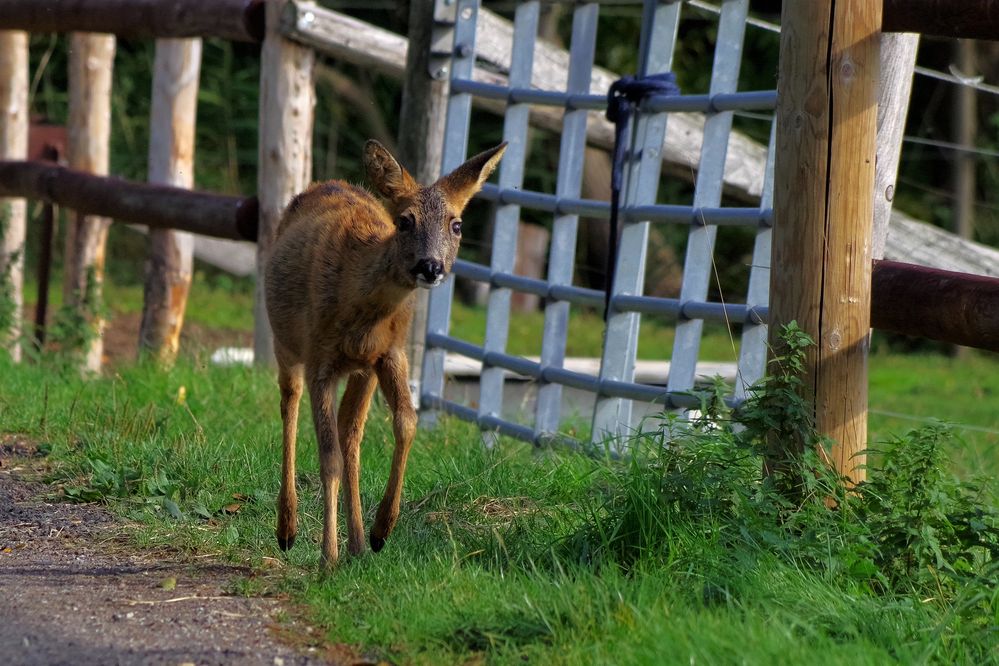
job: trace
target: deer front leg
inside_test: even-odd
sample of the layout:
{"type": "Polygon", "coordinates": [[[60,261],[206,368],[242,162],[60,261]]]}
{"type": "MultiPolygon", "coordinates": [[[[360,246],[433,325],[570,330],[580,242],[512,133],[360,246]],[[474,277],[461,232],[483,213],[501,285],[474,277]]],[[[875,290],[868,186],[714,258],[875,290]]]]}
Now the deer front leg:
{"type": "Polygon", "coordinates": [[[279,546],[282,550],[289,550],[294,544],[297,532],[297,495],[295,483],[295,455],[298,417],[300,400],[303,390],[302,365],[281,365],[279,371],[279,384],[281,395],[281,413],[283,425],[283,451],[281,487],[278,499],[278,523],[276,533],[279,546]]]}
{"type": "Polygon", "coordinates": [[[309,377],[309,387],[320,462],[320,477],[323,494],[324,507],[323,522],[322,559],[325,567],[330,568],[335,564],[338,558],[337,515],[337,504],[339,489],[343,468],[343,458],[338,442],[335,407],[335,399],[337,378],[329,367],[322,367],[309,377]]]}
{"type": "Polygon", "coordinates": [[[376,366],[378,380],[393,415],[393,429],[396,442],[390,474],[385,494],[380,504],[370,536],[371,547],[376,552],[380,551],[396,523],[399,513],[402,489],[408,455],[417,425],[417,416],[413,408],[408,387],[408,363],[404,352],[397,348],[381,359],[376,366]]]}
{"type": "Polygon", "coordinates": [[[359,486],[360,451],[366,419],[376,382],[375,374],[369,371],[352,374],[349,379],[339,407],[337,423],[340,447],[342,451],[344,462],[344,480],[348,527],[348,547],[351,555],[360,555],[364,550],[364,531],[359,486]]]}

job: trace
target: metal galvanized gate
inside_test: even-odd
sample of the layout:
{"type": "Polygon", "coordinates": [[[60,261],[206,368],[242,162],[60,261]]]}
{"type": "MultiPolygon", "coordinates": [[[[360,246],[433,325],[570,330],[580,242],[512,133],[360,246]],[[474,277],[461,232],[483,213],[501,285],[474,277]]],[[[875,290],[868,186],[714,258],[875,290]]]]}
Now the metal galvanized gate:
{"type": "MultiPolygon", "coordinates": [[[[482,346],[448,335],[455,277],[431,292],[421,390],[421,409],[443,411],[477,423],[482,429],[537,443],[566,437],[560,431],[563,386],[595,393],[591,439],[595,442],[628,433],[633,401],[655,402],[667,410],[698,406],[693,390],[704,323],[741,324],[737,379],[729,400],[733,405],[744,399],[746,388],[762,376],[766,357],[766,316],[769,280],[773,150],[771,138],[761,204],[752,208],[721,207],[724,170],[734,111],[773,111],[777,93],[737,91],[749,0],[727,0],[721,4],[710,89],[707,93],[648,97],[639,105],[628,132],[620,212],[621,232],[599,373],[594,376],[563,368],[571,306],[604,307],[604,293],[572,284],[579,217],[609,219],[609,203],[580,198],[588,114],[606,109],[606,94],[590,94],[600,3],[574,4],[567,87],[560,91],[532,89],[532,70],[540,9],[538,0],[517,4],[508,86],[473,81],[478,0],[436,0],[439,24],[454,29],[449,68],[451,82],[442,169],[445,173],[466,159],[473,95],[505,101],[504,138],[509,145],[499,170],[498,185],[487,184],[480,196],[496,203],[490,265],[458,260],[454,274],[489,284],[486,334],[482,346]],[[691,205],[657,204],[664,139],[672,111],[705,113],[704,136],[691,205]],[[560,106],[565,112],[554,193],[523,190],[530,105],[560,106]],[[747,290],[740,303],[708,301],[718,227],[739,224],[756,230],[747,290]],[[658,223],[690,227],[679,298],[654,297],[643,295],[650,226],[658,223]],[[661,351],[672,363],[662,385],[634,383],[641,314],[667,315],[676,321],[674,348],[661,351]],[[553,215],[547,281],[513,274],[520,214],[524,207],[553,215]],[[540,361],[506,353],[512,290],[541,295],[545,303],[540,361]],[[445,355],[448,351],[483,362],[477,407],[444,399],[445,355]],[[508,371],[529,377],[538,384],[533,426],[502,418],[501,410],[508,371]]],[[[684,3],[644,0],[638,76],[671,70],[684,3]]]]}

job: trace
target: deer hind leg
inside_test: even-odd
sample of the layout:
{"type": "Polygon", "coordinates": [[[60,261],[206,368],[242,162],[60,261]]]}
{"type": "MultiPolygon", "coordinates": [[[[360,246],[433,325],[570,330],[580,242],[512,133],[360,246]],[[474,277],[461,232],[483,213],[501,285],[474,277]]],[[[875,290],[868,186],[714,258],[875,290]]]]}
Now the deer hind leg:
{"type": "Polygon", "coordinates": [[[278,499],[278,521],[276,533],[279,546],[282,550],[289,550],[294,544],[297,533],[297,495],[295,483],[295,457],[298,417],[300,400],[303,390],[303,369],[301,364],[286,365],[282,363],[279,370],[279,384],[281,395],[281,413],[283,425],[283,454],[281,487],[278,499]]]}
{"type": "Polygon", "coordinates": [[[325,567],[330,568],[337,562],[338,556],[337,515],[337,504],[339,489],[343,468],[343,457],[339,446],[336,420],[335,401],[337,378],[330,367],[320,367],[317,371],[311,372],[308,381],[315,429],[317,438],[324,509],[323,520],[322,559],[325,567]]]}
{"type": "Polygon", "coordinates": [[[364,550],[364,533],[359,486],[360,448],[371,399],[376,383],[375,375],[369,371],[352,374],[349,378],[344,394],[341,399],[337,420],[339,441],[344,461],[344,469],[343,478],[348,528],[348,548],[351,555],[360,555],[364,550]]]}
{"type": "Polygon", "coordinates": [[[384,546],[385,540],[393,530],[399,515],[402,489],[408,455],[416,429],[417,417],[412,405],[408,385],[408,363],[404,353],[399,349],[395,349],[380,360],[376,366],[378,379],[393,415],[393,429],[396,444],[389,478],[385,494],[380,504],[370,536],[371,548],[377,553],[384,546]]]}

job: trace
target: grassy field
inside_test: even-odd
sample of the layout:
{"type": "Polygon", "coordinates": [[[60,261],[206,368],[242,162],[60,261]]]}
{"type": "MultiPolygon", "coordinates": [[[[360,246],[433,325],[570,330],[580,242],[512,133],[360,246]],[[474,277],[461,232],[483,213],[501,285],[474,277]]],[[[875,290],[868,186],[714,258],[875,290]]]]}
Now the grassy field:
{"type": "MultiPolygon", "coordinates": [[[[47,452],[54,494],[81,501],[98,501],[139,522],[137,545],[170,552],[210,553],[254,568],[237,592],[290,594],[331,641],[346,644],[368,658],[415,664],[465,663],[648,664],[671,663],[982,663],[998,661],[999,573],[982,551],[954,546],[954,536],[994,527],[995,496],[956,487],[951,475],[999,474],[999,362],[993,354],[956,358],[928,355],[874,354],[871,358],[871,430],[879,449],[890,438],[935,417],[955,423],[954,435],[913,435],[881,461],[892,471],[864,496],[878,499],[877,510],[843,497],[840,511],[825,510],[821,488],[792,510],[782,506],[759,480],[760,459],[731,433],[689,431],[664,450],[655,437],[640,443],[634,464],[622,464],[505,441],[487,450],[469,425],[445,418],[435,430],[420,430],[411,458],[400,524],[382,553],[345,561],[330,576],[319,573],[317,542],[321,517],[314,437],[303,415],[299,453],[301,539],[289,554],[278,551],[273,535],[279,464],[280,421],[274,376],[259,369],[211,367],[201,355],[186,358],[168,373],[146,365],[121,365],[109,376],[87,382],[54,362],[13,365],[0,359],[0,433],[26,433],[47,452]],[[951,463],[928,464],[930,450],[949,454],[951,463]]],[[[389,418],[379,401],[368,426],[360,486],[369,525],[388,474],[392,447],[389,418]]],[[[239,289],[195,296],[189,320],[206,325],[247,326],[243,319],[216,319],[221,308],[244,308],[247,294],[239,289]]],[[[481,314],[457,307],[453,327],[472,341],[481,329],[481,314]]],[[[111,287],[108,299],[117,313],[138,310],[138,290],[111,287]]],[[[592,356],[600,346],[582,315],[573,353],[592,356]]],[[[704,345],[724,354],[728,338],[720,333],[704,345]]],[[[532,320],[513,340],[529,339],[539,324],[532,320]]],[[[664,326],[650,328],[649,340],[672,335],[664,326]]]]}
{"type": "MultiPolygon", "coordinates": [[[[400,523],[383,553],[346,561],[331,576],[318,573],[318,483],[312,430],[303,419],[299,483],[302,494],[302,539],[287,556],[278,551],[273,536],[280,431],[275,383],[269,372],[238,368],[213,368],[193,359],[166,373],[146,366],[121,367],[114,376],[87,382],[54,367],[0,363],[0,432],[27,433],[51,453],[52,480],[65,496],[102,502],[141,523],[140,546],[214,554],[255,567],[243,592],[285,592],[303,603],[329,640],[349,644],[362,654],[401,663],[872,663],[979,663],[996,659],[995,632],[999,623],[999,592],[992,583],[960,582],[928,587],[916,578],[886,587],[863,568],[802,550],[748,498],[733,512],[723,500],[758,474],[758,462],[727,458],[702,434],[675,448],[692,456],[671,479],[682,492],[663,505],[645,504],[660,491],[662,461],[652,456],[641,469],[507,442],[489,451],[480,446],[478,434],[461,422],[446,420],[435,430],[421,430],[414,448],[400,523]],[[705,475],[705,470],[735,470],[720,477],[705,475]]],[[[885,406],[904,411],[947,405],[953,419],[994,428],[995,414],[964,394],[995,395],[995,361],[894,358],[883,382],[872,378],[873,396],[892,396],[885,406]]],[[[379,406],[369,422],[361,490],[369,526],[386,477],[392,449],[388,417],[379,406]]],[[[984,461],[995,434],[977,432],[973,455],[984,461]]]]}

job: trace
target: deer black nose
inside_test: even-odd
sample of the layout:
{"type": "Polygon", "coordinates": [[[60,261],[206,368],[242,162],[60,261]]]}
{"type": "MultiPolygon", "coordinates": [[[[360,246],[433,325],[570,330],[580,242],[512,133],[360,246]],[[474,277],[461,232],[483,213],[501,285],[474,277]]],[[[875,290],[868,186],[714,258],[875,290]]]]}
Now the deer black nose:
{"type": "Polygon", "coordinates": [[[425,281],[433,283],[440,278],[444,271],[443,264],[439,261],[431,259],[421,259],[411,270],[412,275],[417,278],[422,277],[425,281]]]}

